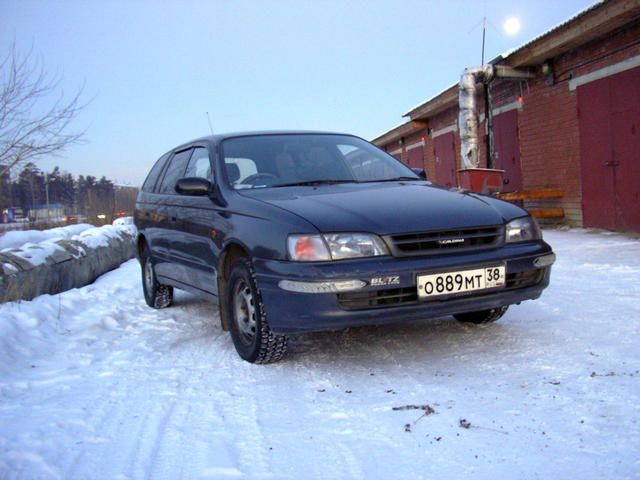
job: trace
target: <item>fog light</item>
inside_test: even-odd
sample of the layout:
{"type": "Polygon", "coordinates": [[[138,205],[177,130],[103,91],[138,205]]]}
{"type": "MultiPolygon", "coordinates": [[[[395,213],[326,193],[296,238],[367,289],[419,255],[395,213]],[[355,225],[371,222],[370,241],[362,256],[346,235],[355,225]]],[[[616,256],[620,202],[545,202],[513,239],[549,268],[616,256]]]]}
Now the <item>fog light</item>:
{"type": "Polygon", "coordinates": [[[554,262],[555,264],[556,256],[554,253],[547,255],[536,258],[533,263],[535,267],[540,268],[546,267],[552,265],[554,262]]]}
{"type": "Polygon", "coordinates": [[[281,288],[288,291],[300,293],[335,293],[356,290],[365,286],[367,284],[360,280],[343,280],[333,281],[311,282],[307,282],[288,280],[281,280],[277,285],[281,288]]]}

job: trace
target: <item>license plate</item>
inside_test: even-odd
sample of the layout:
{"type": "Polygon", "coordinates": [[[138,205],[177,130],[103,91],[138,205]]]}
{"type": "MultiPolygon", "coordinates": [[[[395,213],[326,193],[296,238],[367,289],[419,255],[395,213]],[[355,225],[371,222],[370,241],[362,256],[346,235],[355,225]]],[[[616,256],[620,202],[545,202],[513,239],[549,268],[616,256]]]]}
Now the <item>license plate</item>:
{"type": "Polygon", "coordinates": [[[435,297],[467,292],[477,291],[491,289],[505,286],[505,265],[499,265],[490,267],[467,270],[417,276],[417,287],[418,297],[422,299],[430,299],[435,297]]]}

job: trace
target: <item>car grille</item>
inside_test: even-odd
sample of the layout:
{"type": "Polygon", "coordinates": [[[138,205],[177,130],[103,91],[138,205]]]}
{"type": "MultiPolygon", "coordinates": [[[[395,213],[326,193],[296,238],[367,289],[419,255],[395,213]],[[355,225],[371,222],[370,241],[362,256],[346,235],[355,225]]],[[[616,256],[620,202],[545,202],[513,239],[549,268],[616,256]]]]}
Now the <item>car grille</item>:
{"type": "Polygon", "coordinates": [[[341,307],[348,310],[353,310],[382,307],[413,303],[417,301],[417,287],[411,287],[407,288],[400,288],[361,292],[338,293],[338,300],[341,307]]]}
{"type": "Polygon", "coordinates": [[[393,256],[400,257],[471,251],[493,248],[502,244],[504,236],[504,230],[502,225],[496,226],[481,227],[416,233],[398,234],[384,237],[391,248],[393,256]]]}
{"type": "MultiPolygon", "coordinates": [[[[386,289],[362,292],[347,292],[337,294],[339,305],[346,310],[356,310],[387,307],[417,303],[418,299],[416,286],[413,287],[386,289]]],[[[506,288],[497,291],[483,292],[470,292],[467,294],[462,294],[459,296],[481,296],[513,289],[530,287],[539,283],[543,278],[546,268],[525,272],[511,273],[506,275],[506,288]]],[[[440,300],[446,300],[448,297],[444,297],[440,300]]]]}

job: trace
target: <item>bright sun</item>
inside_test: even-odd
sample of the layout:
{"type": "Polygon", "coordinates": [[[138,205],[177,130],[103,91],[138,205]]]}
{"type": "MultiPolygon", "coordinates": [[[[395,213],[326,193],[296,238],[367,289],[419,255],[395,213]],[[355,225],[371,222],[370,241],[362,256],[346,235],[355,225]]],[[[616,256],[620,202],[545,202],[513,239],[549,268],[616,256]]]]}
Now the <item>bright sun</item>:
{"type": "Polygon", "coordinates": [[[521,25],[519,20],[515,17],[511,17],[506,20],[503,25],[504,31],[509,35],[514,35],[518,33],[520,29],[521,25]]]}

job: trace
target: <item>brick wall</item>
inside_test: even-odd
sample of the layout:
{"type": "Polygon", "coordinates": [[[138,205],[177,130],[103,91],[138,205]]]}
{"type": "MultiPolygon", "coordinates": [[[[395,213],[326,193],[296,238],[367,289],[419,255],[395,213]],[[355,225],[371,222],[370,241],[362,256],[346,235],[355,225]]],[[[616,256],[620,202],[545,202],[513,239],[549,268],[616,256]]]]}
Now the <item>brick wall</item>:
{"type": "MultiPolygon", "coordinates": [[[[527,202],[526,207],[564,207],[566,221],[573,225],[582,226],[582,199],[579,124],[576,91],[570,91],[568,85],[569,79],[586,74],[640,54],[640,23],[636,22],[553,59],[555,82],[550,86],[541,71],[541,66],[536,66],[534,78],[526,82],[497,80],[492,86],[493,107],[497,108],[512,103],[521,95],[523,102],[518,114],[518,130],[520,147],[523,188],[562,187],[565,191],[565,198],[527,202]]],[[[455,106],[428,119],[429,129],[434,132],[458,122],[458,107],[455,106]]],[[[435,177],[435,160],[432,137],[427,136],[424,154],[425,168],[430,179],[435,177]]],[[[485,127],[483,121],[479,127],[479,139],[480,167],[486,167],[485,127]]],[[[460,139],[457,130],[454,135],[457,166],[460,167],[460,139]]],[[[483,96],[479,96],[480,113],[484,110],[483,96]]],[[[390,145],[389,150],[398,148],[390,145]]],[[[414,142],[407,140],[406,145],[414,142]]]]}
{"type": "Polygon", "coordinates": [[[577,91],[569,91],[568,80],[574,78],[640,54],[640,25],[636,24],[613,33],[608,36],[569,52],[552,60],[556,77],[554,85],[547,85],[544,77],[540,71],[523,91],[524,104],[519,116],[519,128],[522,170],[524,188],[552,187],[564,187],[565,195],[564,199],[528,202],[526,206],[552,206],[564,208],[567,222],[573,225],[582,225],[582,199],[579,124],[577,102],[577,91]]]}

